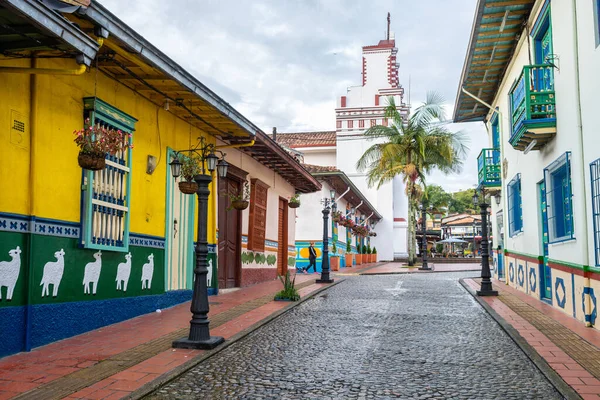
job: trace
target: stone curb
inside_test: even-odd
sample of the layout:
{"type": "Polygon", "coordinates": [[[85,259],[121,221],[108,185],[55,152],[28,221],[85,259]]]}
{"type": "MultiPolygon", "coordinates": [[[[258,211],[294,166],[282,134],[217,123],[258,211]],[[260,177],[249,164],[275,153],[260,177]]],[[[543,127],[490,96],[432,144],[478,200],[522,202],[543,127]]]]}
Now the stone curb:
{"type": "Polygon", "coordinates": [[[500,326],[534,364],[564,398],[568,400],[580,400],[582,399],[572,387],[568,385],[546,361],[543,357],[539,355],[535,349],[520,335],[518,331],[496,312],[488,303],[481,299],[471,287],[462,278],[458,280],[466,290],[500,326]]]}
{"type": "Polygon", "coordinates": [[[206,360],[222,351],[259,328],[271,322],[275,319],[303,303],[315,297],[322,292],[344,281],[344,279],[339,279],[330,284],[311,293],[297,302],[293,302],[284,308],[270,315],[262,320],[239,332],[224,342],[224,344],[212,350],[209,350],[166,373],[161,375],[156,379],[144,385],[127,396],[122,399],[135,400],[140,399],[148,395],[181,375],[206,360]]]}

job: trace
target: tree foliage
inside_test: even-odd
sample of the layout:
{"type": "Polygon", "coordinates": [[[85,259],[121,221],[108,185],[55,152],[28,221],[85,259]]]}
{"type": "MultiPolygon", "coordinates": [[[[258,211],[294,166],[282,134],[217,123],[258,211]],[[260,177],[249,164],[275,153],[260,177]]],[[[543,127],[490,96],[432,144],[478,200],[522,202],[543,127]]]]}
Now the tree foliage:
{"type": "Polygon", "coordinates": [[[451,132],[444,126],[445,114],[442,97],[434,92],[429,92],[425,103],[417,108],[406,122],[396,107],[393,97],[389,99],[384,115],[391,123],[387,126],[378,125],[370,127],[364,135],[375,143],[368,148],[357,163],[357,170],[367,172],[367,181],[370,187],[374,186],[378,187],[400,175],[405,183],[409,204],[409,264],[413,264],[416,256],[415,230],[417,205],[426,191],[425,179],[426,175],[436,169],[445,174],[458,173],[462,170],[463,162],[468,150],[466,136],[461,132],[451,132]]]}

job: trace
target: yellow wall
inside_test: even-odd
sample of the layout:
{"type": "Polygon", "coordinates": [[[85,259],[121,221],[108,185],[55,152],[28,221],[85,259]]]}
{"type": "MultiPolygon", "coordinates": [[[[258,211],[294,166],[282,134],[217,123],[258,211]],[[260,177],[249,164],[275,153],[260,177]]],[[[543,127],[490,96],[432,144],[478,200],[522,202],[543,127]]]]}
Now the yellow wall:
{"type": "MultiPolygon", "coordinates": [[[[0,147],[0,206],[0,211],[21,214],[29,214],[29,198],[31,193],[34,199],[31,214],[40,217],[76,222],[80,220],[81,169],[77,164],[78,149],[73,142],[73,130],[83,127],[83,98],[94,96],[95,80],[97,76],[97,97],[137,119],[132,162],[131,222],[130,232],[158,236],[165,236],[165,192],[168,163],[166,156],[167,147],[179,150],[188,148],[201,136],[205,136],[209,142],[214,143],[214,139],[170,113],[155,105],[127,87],[92,69],[81,76],[37,75],[35,90],[37,94],[37,117],[32,125],[31,140],[26,146],[10,144],[11,109],[30,116],[30,75],[0,73],[0,147]],[[156,156],[159,162],[153,175],[146,174],[147,155],[156,156]],[[30,151],[36,154],[31,172],[33,176],[33,191],[29,191],[30,151]]],[[[38,67],[49,68],[75,68],[73,60],[57,60],[43,59],[38,61],[38,67]]],[[[209,201],[209,241],[214,243],[215,213],[214,201],[209,201]]],[[[30,60],[0,60],[0,65],[29,66],[30,60]]]]}

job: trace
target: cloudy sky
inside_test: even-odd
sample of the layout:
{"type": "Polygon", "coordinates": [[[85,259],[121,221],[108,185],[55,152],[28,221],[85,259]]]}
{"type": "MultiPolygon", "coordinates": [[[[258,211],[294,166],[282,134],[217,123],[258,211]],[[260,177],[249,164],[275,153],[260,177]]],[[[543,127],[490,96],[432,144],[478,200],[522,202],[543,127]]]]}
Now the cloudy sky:
{"type": "MultiPolygon", "coordinates": [[[[334,100],[345,92],[347,87],[361,83],[361,46],[375,44],[385,37],[387,11],[391,12],[400,66],[400,82],[406,88],[411,80],[411,101],[414,105],[423,100],[428,89],[440,92],[448,102],[448,114],[451,115],[470,32],[476,0],[430,0],[420,1],[398,0],[254,0],[250,1],[232,0],[100,0],[106,7],[198,78],[266,132],[276,126],[280,132],[335,129],[334,100]]],[[[428,183],[437,183],[452,191],[472,187],[477,181],[476,157],[487,141],[483,124],[450,125],[452,130],[461,129],[469,133],[471,151],[462,175],[446,177],[434,174],[428,183]]]]}

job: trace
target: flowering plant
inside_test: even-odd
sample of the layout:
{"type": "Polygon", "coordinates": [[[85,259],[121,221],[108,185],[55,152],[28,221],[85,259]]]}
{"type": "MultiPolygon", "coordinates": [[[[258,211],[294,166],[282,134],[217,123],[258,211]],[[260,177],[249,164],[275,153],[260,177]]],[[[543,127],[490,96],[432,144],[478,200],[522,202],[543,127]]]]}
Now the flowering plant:
{"type": "Polygon", "coordinates": [[[182,161],[181,174],[187,182],[194,182],[194,176],[201,174],[201,159],[197,156],[191,156],[189,157],[181,156],[179,161],[182,161]]]}
{"type": "Polygon", "coordinates": [[[334,223],[337,223],[341,225],[341,221],[344,219],[342,215],[341,211],[336,211],[332,213],[332,219],[334,223]]]}
{"type": "Polygon", "coordinates": [[[289,203],[293,203],[298,204],[300,203],[300,197],[299,193],[296,193],[294,196],[290,197],[289,202],[289,203]]]}
{"type": "Polygon", "coordinates": [[[99,124],[95,125],[90,125],[90,118],[86,119],[84,128],[73,132],[76,136],[74,141],[80,149],[80,152],[86,154],[107,154],[114,155],[126,149],[134,147],[128,143],[132,135],[117,129],[106,127],[99,124]]]}
{"type": "Polygon", "coordinates": [[[352,227],[353,233],[356,235],[363,236],[363,237],[368,235],[368,230],[367,228],[363,226],[356,225],[352,227]]]}

